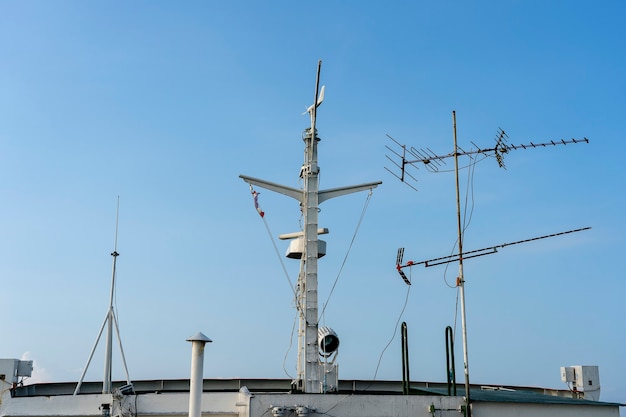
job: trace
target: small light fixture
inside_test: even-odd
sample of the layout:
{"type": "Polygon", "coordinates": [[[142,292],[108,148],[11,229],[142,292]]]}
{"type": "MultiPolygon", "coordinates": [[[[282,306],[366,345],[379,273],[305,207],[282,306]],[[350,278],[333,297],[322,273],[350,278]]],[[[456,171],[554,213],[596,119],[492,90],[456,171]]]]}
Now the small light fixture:
{"type": "Polygon", "coordinates": [[[273,417],[284,417],[286,413],[286,408],[281,406],[273,406],[271,410],[273,417]]]}
{"type": "Polygon", "coordinates": [[[327,327],[319,327],[318,332],[318,343],[320,351],[320,355],[325,357],[329,356],[337,350],[339,346],[339,339],[337,335],[331,328],[327,327]]]}

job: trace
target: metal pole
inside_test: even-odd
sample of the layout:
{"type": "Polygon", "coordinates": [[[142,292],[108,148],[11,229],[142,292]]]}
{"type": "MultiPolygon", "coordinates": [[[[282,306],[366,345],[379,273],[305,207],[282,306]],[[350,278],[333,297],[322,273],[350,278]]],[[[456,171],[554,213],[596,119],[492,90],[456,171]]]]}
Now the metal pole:
{"type": "Polygon", "coordinates": [[[104,372],[102,393],[107,394],[111,393],[112,371],[112,310],[110,309],[107,317],[107,333],[105,349],[105,357],[104,372]]]}
{"type": "Polygon", "coordinates": [[[465,299],[463,267],[463,232],[461,220],[460,201],[459,175],[458,160],[459,153],[457,144],[456,117],[455,111],[452,112],[453,120],[454,151],[456,186],[457,219],[458,231],[459,253],[459,275],[457,279],[457,285],[460,289],[461,305],[462,332],[464,359],[465,386],[466,404],[466,416],[471,416],[470,405],[470,393],[469,370],[468,360],[467,337],[466,318],[465,299]]]}
{"type": "Polygon", "coordinates": [[[201,405],[203,386],[203,370],[204,350],[205,344],[213,341],[200,332],[185,340],[192,342],[191,372],[190,381],[189,412],[189,417],[201,417],[201,405]]]}
{"type": "Polygon", "coordinates": [[[316,113],[318,97],[321,60],[318,63],[314,101],[311,111],[311,126],[309,134],[305,135],[306,151],[306,159],[304,169],[302,173],[304,186],[304,204],[302,209],[304,217],[304,241],[305,249],[304,260],[305,264],[304,279],[304,288],[300,289],[304,291],[305,303],[305,342],[304,346],[305,352],[304,393],[321,393],[321,385],[319,376],[320,368],[317,343],[318,337],[318,280],[317,273],[318,251],[318,238],[317,231],[318,227],[319,181],[319,171],[317,157],[316,113]]]}
{"type": "MultiPolygon", "coordinates": [[[[116,259],[119,255],[114,248],[114,252],[110,254],[113,258],[112,275],[109,309],[107,317],[108,322],[107,325],[107,332],[105,350],[105,360],[104,369],[103,388],[102,393],[107,394],[111,393],[112,385],[112,345],[114,312],[113,305],[115,289],[116,267],[116,259]]],[[[116,240],[115,247],[117,243],[117,224],[116,227],[116,240]]]]}

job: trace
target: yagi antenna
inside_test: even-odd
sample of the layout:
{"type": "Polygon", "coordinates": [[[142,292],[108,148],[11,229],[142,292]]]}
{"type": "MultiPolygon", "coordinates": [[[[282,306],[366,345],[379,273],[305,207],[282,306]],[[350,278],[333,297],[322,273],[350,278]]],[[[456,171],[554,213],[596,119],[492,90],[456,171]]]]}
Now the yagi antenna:
{"type": "Polygon", "coordinates": [[[396,263],[396,268],[405,282],[409,285],[412,285],[402,270],[404,268],[408,268],[419,265],[424,265],[424,267],[429,267],[458,261],[461,259],[467,259],[491,254],[498,253],[497,249],[518,244],[525,243],[542,239],[559,236],[591,229],[591,227],[585,227],[583,228],[575,229],[557,233],[511,242],[479,249],[431,259],[419,262],[409,261],[403,263],[404,248],[399,248],[396,263]]]}
{"type": "Polygon", "coordinates": [[[533,148],[582,143],[589,143],[589,139],[585,137],[582,139],[574,139],[553,141],[538,143],[530,142],[526,144],[516,145],[512,145],[508,144],[508,135],[503,129],[498,128],[495,140],[495,146],[487,148],[481,148],[473,142],[471,142],[475,149],[469,151],[465,151],[459,148],[454,152],[442,155],[435,154],[430,148],[423,148],[417,149],[413,147],[409,148],[389,135],[385,135],[396,144],[394,147],[387,145],[384,147],[393,155],[385,155],[391,161],[396,169],[384,168],[405,184],[417,191],[416,185],[417,179],[407,171],[409,167],[413,167],[417,169],[416,165],[422,164],[429,172],[438,172],[442,166],[446,164],[446,160],[455,156],[467,156],[477,154],[482,154],[495,157],[500,168],[506,168],[504,162],[504,155],[513,150],[525,150],[533,148]]]}

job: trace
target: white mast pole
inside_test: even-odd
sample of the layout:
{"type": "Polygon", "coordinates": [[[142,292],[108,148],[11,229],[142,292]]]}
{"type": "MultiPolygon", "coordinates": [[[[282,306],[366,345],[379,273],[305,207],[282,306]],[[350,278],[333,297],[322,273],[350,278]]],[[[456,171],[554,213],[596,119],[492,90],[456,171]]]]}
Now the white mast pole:
{"type": "Polygon", "coordinates": [[[305,360],[304,385],[306,393],[320,393],[322,388],[320,383],[319,372],[320,364],[319,364],[317,343],[318,335],[318,280],[317,273],[318,251],[318,213],[319,169],[317,157],[316,110],[318,105],[319,83],[321,64],[321,59],[318,63],[316,82],[315,99],[310,113],[311,117],[311,127],[309,133],[304,135],[306,160],[302,173],[304,185],[304,204],[302,209],[304,216],[305,268],[303,289],[305,301],[305,360]]]}
{"type": "Polygon", "coordinates": [[[116,225],[114,251],[110,254],[113,258],[112,273],[112,278],[109,308],[107,316],[107,333],[105,351],[104,372],[102,393],[105,394],[111,393],[112,371],[112,340],[113,336],[114,314],[113,306],[114,300],[115,283],[116,273],[116,261],[118,254],[116,250],[117,244],[119,217],[119,197],[118,197],[116,213],[116,225]]]}
{"type": "Polygon", "coordinates": [[[304,131],[305,152],[304,161],[300,174],[303,181],[303,189],[301,190],[256,178],[240,175],[243,180],[251,185],[256,185],[291,197],[299,201],[304,221],[304,229],[302,233],[304,244],[297,289],[300,318],[298,338],[297,389],[307,393],[322,393],[323,389],[320,376],[322,371],[318,351],[318,276],[317,272],[318,256],[318,206],[323,202],[332,198],[366,190],[371,190],[383,182],[380,181],[324,190],[319,190],[319,171],[317,151],[317,144],[319,140],[316,134],[316,109],[322,103],[324,96],[324,87],[319,88],[321,65],[321,59],[318,63],[316,82],[315,101],[307,110],[311,118],[311,127],[304,131]]]}

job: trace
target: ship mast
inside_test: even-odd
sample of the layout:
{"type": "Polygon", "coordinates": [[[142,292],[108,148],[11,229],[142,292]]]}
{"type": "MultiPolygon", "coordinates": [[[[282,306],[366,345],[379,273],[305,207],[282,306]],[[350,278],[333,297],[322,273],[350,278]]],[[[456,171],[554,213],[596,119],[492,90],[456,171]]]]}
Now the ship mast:
{"type": "Polygon", "coordinates": [[[307,109],[312,123],[304,132],[303,139],[305,143],[304,154],[304,163],[300,172],[304,188],[298,189],[242,175],[240,176],[245,182],[292,197],[300,202],[304,223],[303,232],[292,234],[295,239],[303,239],[303,250],[300,258],[301,266],[298,282],[299,296],[297,301],[300,314],[300,320],[298,348],[297,379],[295,383],[298,390],[307,393],[325,393],[322,377],[322,364],[319,357],[318,342],[318,280],[317,267],[319,255],[318,220],[319,204],[329,199],[360,191],[370,190],[382,183],[381,181],[319,191],[319,173],[317,145],[319,141],[315,125],[317,109],[324,99],[324,87],[319,88],[321,65],[321,59],[318,63],[314,103],[307,109]]]}
{"type": "MultiPolygon", "coordinates": [[[[304,220],[304,237],[305,248],[302,258],[305,263],[300,265],[304,270],[304,278],[300,273],[299,282],[299,287],[304,300],[304,324],[301,319],[300,332],[304,331],[304,368],[305,392],[318,392],[321,380],[317,346],[318,332],[318,280],[317,273],[318,251],[318,237],[319,171],[317,156],[317,145],[316,116],[319,98],[319,81],[321,66],[320,60],[317,70],[314,104],[310,107],[311,128],[302,136],[305,143],[305,161],[301,171],[301,176],[303,180],[303,195],[304,199],[302,209],[304,220]]],[[[298,360],[299,378],[301,377],[301,360],[298,360]]],[[[299,345],[299,356],[300,356],[302,348],[300,340],[299,345]]]]}

